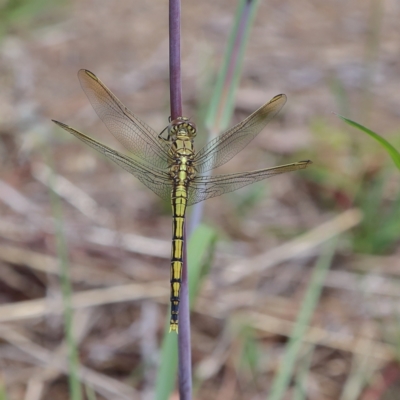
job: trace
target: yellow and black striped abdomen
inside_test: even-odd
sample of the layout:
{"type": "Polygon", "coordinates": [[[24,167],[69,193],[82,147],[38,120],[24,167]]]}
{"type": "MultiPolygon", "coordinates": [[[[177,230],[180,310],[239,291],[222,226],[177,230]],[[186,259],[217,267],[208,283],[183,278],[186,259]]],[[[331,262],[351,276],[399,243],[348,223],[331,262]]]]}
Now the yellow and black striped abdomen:
{"type": "Polygon", "coordinates": [[[173,188],[172,193],[173,228],[173,233],[171,257],[171,294],[170,298],[171,304],[171,308],[170,331],[174,331],[178,332],[178,321],[181,283],[182,277],[184,227],[185,215],[187,200],[187,190],[184,185],[178,185],[173,188]]]}

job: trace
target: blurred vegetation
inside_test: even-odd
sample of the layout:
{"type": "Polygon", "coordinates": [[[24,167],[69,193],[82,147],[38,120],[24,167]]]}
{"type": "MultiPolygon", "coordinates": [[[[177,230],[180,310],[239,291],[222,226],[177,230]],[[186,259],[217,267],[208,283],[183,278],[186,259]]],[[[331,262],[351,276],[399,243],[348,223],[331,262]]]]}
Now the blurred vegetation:
{"type": "Polygon", "coordinates": [[[354,230],[354,251],[357,253],[384,254],[393,250],[394,246],[399,241],[400,223],[400,187],[392,198],[388,199],[386,193],[387,180],[388,174],[383,172],[375,176],[369,178],[367,177],[362,181],[355,199],[355,203],[362,211],[364,215],[363,222],[354,230]]]}
{"type": "Polygon", "coordinates": [[[331,267],[333,258],[336,252],[337,238],[325,245],[324,250],[317,261],[305,294],[290,337],[285,349],[283,357],[277,373],[272,383],[271,391],[268,397],[269,400],[279,400],[283,399],[291,381],[292,374],[295,369],[296,362],[303,344],[304,337],[310,324],[313,313],[316,308],[321,295],[325,279],[328,272],[331,267]]]}
{"type": "Polygon", "coordinates": [[[56,242],[57,257],[59,262],[60,282],[60,287],[63,301],[64,333],[67,345],[68,359],[68,370],[69,388],[70,400],[82,400],[82,390],[81,383],[78,377],[78,370],[80,366],[79,357],[79,351],[74,336],[72,298],[73,289],[70,274],[69,252],[65,232],[63,212],[62,205],[62,201],[54,190],[55,185],[54,162],[45,149],[43,152],[51,168],[52,174],[50,178],[50,201],[52,208],[52,212],[56,242]]]}
{"type": "Polygon", "coordinates": [[[42,23],[50,18],[52,19],[56,17],[54,14],[54,10],[59,6],[68,2],[65,0],[0,0],[0,40],[3,39],[6,34],[10,33],[14,33],[14,31],[25,31],[31,28],[31,25],[37,23],[42,23]]]}

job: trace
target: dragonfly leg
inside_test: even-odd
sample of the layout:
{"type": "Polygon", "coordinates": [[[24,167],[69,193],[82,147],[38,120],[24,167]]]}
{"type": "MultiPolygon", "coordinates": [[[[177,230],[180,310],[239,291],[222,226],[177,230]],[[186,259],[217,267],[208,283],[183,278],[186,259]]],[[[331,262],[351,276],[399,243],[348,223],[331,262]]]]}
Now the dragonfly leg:
{"type": "Polygon", "coordinates": [[[163,137],[162,134],[167,130],[169,126],[166,127],[159,133],[158,138],[164,140],[162,141],[170,142],[170,135],[168,130],[168,134],[167,138],[163,137]]]}

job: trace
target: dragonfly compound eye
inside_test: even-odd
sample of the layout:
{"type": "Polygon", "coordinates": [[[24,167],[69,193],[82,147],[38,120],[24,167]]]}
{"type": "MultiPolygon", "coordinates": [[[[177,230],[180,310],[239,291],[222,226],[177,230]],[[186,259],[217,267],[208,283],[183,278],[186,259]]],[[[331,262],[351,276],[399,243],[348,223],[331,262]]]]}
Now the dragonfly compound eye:
{"type": "Polygon", "coordinates": [[[189,118],[185,117],[178,117],[178,118],[170,122],[170,132],[176,134],[188,135],[190,137],[194,137],[196,133],[196,129],[195,124],[189,121],[189,118]]]}
{"type": "Polygon", "coordinates": [[[192,137],[196,135],[196,127],[194,123],[189,122],[185,125],[187,125],[186,129],[189,135],[190,136],[192,137]]]}

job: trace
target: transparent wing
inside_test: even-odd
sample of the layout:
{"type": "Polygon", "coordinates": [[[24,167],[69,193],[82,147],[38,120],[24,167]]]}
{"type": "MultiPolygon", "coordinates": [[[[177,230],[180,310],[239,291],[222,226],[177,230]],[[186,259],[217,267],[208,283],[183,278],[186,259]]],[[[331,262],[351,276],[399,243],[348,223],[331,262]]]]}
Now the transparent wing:
{"type": "Polygon", "coordinates": [[[203,149],[198,152],[194,160],[197,172],[202,173],[215,168],[224,164],[228,161],[244,148],[268,123],[281,109],[286,102],[286,97],[283,93],[276,96],[270,101],[257,110],[248,117],[227,131],[208,143],[203,149]]]}
{"type": "Polygon", "coordinates": [[[117,97],[91,72],[87,70],[81,69],[78,73],[78,77],[84,91],[96,112],[116,139],[120,141],[134,156],[139,158],[150,164],[162,169],[167,167],[169,158],[168,153],[168,144],[157,138],[158,134],[151,128],[137,117],[121,103],[117,97]]]}
{"type": "Polygon", "coordinates": [[[189,185],[188,196],[188,205],[191,205],[213,197],[219,196],[225,193],[231,192],[243,187],[264,179],[280,174],[305,168],[313,162],[307,160],[281,166],[248,172],[233,174],[219,175],[211,177],[199,176],[194,179],[189,185]]]}
{"type": "Polygon", "coordinates": [[[156,168],[151,168],[144,164],[122,154],[106,146],[84,134],[60,122],[54,120],[52,121],[91,147],[103,154],[117,164],[136,177],[145,185],[164,200],[171,200],[171,182],[167,173],[156,168]]]}

